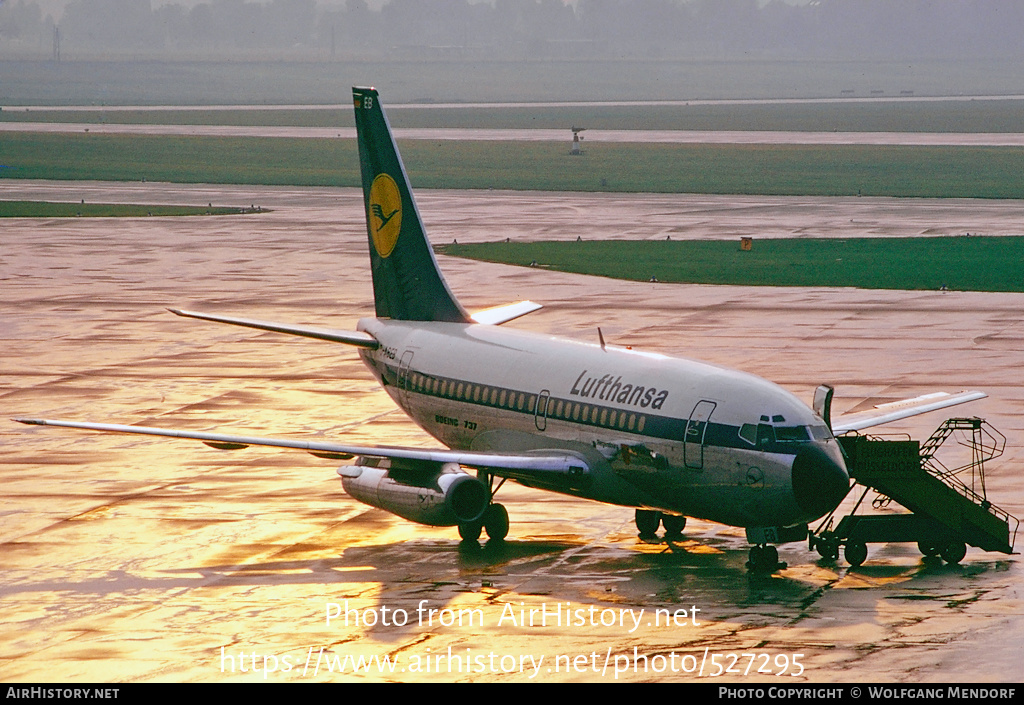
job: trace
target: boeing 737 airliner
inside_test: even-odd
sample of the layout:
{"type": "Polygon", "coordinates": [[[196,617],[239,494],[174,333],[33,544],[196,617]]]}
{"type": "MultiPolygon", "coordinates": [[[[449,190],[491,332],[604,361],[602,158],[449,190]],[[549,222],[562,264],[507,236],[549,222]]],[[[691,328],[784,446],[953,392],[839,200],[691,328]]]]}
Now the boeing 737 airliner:
{"type": "Polygon", "coordinates": [[[254,445],[301,449],[322,457],[355,461],[338,469],[344,488],[353,498],[421,524],[457,526],[464,540],[475,541],[484,529],[492,540],[504,540],[510,527],[506,509],[492,500],[504,480],[602,502],[633,507],[641,534],[652,534],[663,523],[669,540],[681,534],[688,516],[747,528],[751,568],[774,570],[779,558],[773,543],[804,538],[807,524],[833,510],[849,491],[850,481],[835,433],[851,431],[983,397],[981,392],[930,395],[855,416],[829,420],[830,388],[820,387],[813,410],[788,391],[753,375],[685,359],[519,331],[500,325],[540,307],[530,302],[520,302],[470,315],[452,294],[437,265],[376,89],[353,89],[376,315],[360,320],[356,331],[331,330],[171,309],[178,315],[355,345],[367,367],[399,407],[447,449],[357,446],[340,443],[254,437],[99,423],[19,418],[24,423],[195,439],[228,451],[254,445]]]}

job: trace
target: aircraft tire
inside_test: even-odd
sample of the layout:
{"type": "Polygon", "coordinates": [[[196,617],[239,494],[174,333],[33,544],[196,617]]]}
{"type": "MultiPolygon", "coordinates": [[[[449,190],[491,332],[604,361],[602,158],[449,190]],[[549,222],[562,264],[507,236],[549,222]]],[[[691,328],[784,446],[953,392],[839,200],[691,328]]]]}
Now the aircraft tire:
{"type": "Polygon", "coordinates": [[[635,523],[641,538],[648,538],[656,536],[661,520],[661,512],[650,510],[637,509],[635,512],[635,523]]]}
{"type": "Polygon", "coordinates": [[[458,524],[458,530],[459,534],[463,541],[470,542],[474,542],[479,539],[483,526],[481,522],[477,521],[477,522],[458,524]]]}
{"type": "Polygon", "coordinates": [[[860,566],[867,559],[868,551],[866,544],[862,543],[852,543],[845,546],[844,553],[844,557],[849,564],[854,567],[860,566]]]}
{"type": "Polygon", "coordinates": [[[509,516],[505,507],[501,504],[491,504],[485,511],[483,518],[483,527],[490,539],[497,541],[502,541],[507,537],[510,526],[509,516]]]}
{"type": "Polygon", "coordinates": [[[665,529],[665,538],[669,540],[676,540],[681,538],[687,522],[686,516],[681,516],[666,514],[662,514],[661,518],[661,522],[665,529]]]}
{"type": "Polygon", "coordinates": [[[918,542],[917,545],[919,550],[924,556],[933,557],[939,556],[941,553],[941,547],[935,543],[918,542]]]}
{"type": "Polygon", "coordinates": [[[952,540],[942,548],[941,555],[946,562],[952,564],[958,564],[965,557],[967,548],[964,542],[952,540]]]}
{"type": "Polygon", "coordinates": [[[770,573],[784,566],[779,563],[779,558],[778,549],[773,545],[769,544],[767,545],[755,545],[750,548],[748,562],[748,567],[750,571],[758,573],[770,573]]]}

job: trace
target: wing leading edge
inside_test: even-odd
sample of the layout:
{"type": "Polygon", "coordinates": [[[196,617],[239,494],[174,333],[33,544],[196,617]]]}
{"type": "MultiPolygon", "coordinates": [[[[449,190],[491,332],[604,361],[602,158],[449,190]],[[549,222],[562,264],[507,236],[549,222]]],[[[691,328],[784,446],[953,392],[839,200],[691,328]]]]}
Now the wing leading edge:
{"type": "MultiPolygon", "coordinates": [[[[307,326],[212,314],[173,308],[167,308],[169,312],[179,316],[201,320],[223,323],[261,330],[276,332],[347,344],[370,349],[377,349],[379,345],[378,341],[368,334],[360,331],[345,331],[314,326],[307,326]]],[[[494,307],[477,312],[470,317],[474,323],[489,325],[500,325],[540,309],[543,305],[528,301],[521,301],[494,307]]]]}
{"type": "Polygon", "coordinates": [[[210,314],[171,308],[167,310],[179,316],[228,324],[268,331],[277,332],[347,344],[370,349],[377,349],[379,345],[378,341],[368,334],[360,331],[343,331],[318,327],[278,323],[245,318],[210,314]]]}
{"type": "Polygon", "coordinates": [[[245,436],[128,425],[27,418],[17,418],[13,420],[25,424],[72,428],[112,433],[135,434],[197,440],[222,450],[234,450],[254,446],[260,446],[302,450],[319,457],[331,459],[349,459],[358,456],[410,461],[432,464],[455,463],[472,468],[483,469],[495,475],[519,478],[531,475],[551,479],[589,474],[589,466],[583,458],[573,453],[564,451],[538,451],[528,454],[511,454],[453,450],[379,446],[361,446],[327,442],[245,436]]]}

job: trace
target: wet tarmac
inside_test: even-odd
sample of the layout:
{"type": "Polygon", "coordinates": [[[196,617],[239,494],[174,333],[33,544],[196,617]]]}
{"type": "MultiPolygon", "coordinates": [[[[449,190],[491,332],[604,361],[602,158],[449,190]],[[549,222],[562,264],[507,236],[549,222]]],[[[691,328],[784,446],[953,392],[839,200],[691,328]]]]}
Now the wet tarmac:
{"type": "MultiPolygon", "coordinates": [[[[414,525],[346,497],[329,461],[274,450],[219,451],[188,442],[71,432],[0,422],[0,472],[5,498],[0,514],[0,680],[11,681],[538,681],[1006,682],[1019,680],[1019,646],[1024,640],[1020,559],[971,549],[959,567],[923,558],[912,544],[874,544],[863,567],[822,559],[801,543],[780,547],[788,567],[770,576],[749,576],[743,530],[691,520],[678,544],[638,540],[631,510],[505,485],[499,494],[513,521],[504,545],[461,546],[455,530],[414,525]]],[[[340,437],[363,443],[434,444],[394,407],[347,347],[176,318],[166,305],[346,328],[372,310],[361,196],[356,190],[2,181],[0,198],[261,206],[273,212],[233,217],[114,219],[16,219],[3,222],[0,391],[4,414],[227,430],[253,434],[340,437]]],[[[1024,380],[1024,294],[691,286],[625,282],[440,258],[452,288],[470,310],[527,297],[547,308],[509,325],[596,340],[598,325],[612,342],[739,367],[771,379],[809,400],[818,382],[835,384],[837,413],[934,390],[982,389],[990,398],[953,412],[983,416],[1009,437],[1006,454],[988,469],[989,498],[1018,516],[1024,513],[1024,380]]],[[[423,191],[418,202],[436,242],[563,237],[741,237],[790,236],[1021,234],[1024,202],[782,198],[423,191]]],[[[890,430],[924,438],[949,414],[937,413],[893,425],[890,430]]]]}

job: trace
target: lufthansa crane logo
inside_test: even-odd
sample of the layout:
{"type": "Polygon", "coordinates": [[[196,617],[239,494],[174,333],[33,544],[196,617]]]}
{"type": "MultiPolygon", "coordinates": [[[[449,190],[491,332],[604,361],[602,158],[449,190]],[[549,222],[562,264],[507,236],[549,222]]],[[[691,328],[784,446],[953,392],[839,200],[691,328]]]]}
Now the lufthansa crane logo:
{"type": "Polygon", "coordinates": [[[380,256],[385,258],[390,255],[396,244],[400,233],[402,217],[401,195],[395,180],[387,174],[383,173],[374,178],[370,192],[370,208],[369,219],[372,239],[375,249],[380,256]]]}

